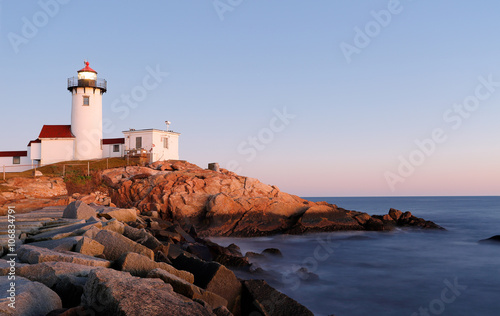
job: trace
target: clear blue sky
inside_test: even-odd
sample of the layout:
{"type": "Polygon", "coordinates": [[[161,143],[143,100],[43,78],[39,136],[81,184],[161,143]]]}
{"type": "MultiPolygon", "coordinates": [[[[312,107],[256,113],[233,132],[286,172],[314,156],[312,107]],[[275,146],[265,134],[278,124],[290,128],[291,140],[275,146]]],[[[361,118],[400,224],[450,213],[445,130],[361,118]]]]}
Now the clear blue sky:
{"type": "Polygon", "coordinates": [[[121,131],[130,128],[164,128],[164,120],[170,120],[172,129],[181,133],[180,157],[202,166],[215,162],[289,192],[303,196],[428,195],[498,195],[500,187],[500,82],[500,42],[498,38],[500,1],[407,0],[392,4],[388,1],[227,1],[70,1],[0,1],[0,33],[2,116],[0,150],[25,150],[28,140],[36,138],[43,124],[69,124],[71,99],[66,87],[66,79],[75,75],[87,58],[100,77],[108,80],[108,91],[104,96],[104,117],[111,125],[104,137],[121,137],[121,131]],[[163,73],[157,87],[142,95],[143,79],[157,67],[163,73]],[[429,139],[437,128],[438,137],[421,150],[414,141],[429,139]],[[141,101],[132,106],[122,101],[122,96],[133,94],[141,101]],[[278,119],[285,109],[289,118],[278,119]]]}

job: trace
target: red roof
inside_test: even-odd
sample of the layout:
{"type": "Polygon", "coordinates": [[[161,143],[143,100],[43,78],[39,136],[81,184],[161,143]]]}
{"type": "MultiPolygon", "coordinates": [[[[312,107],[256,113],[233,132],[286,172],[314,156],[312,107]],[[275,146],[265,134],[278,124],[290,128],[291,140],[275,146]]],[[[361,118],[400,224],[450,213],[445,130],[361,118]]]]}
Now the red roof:
{"type": "Polygon", "coordinates": [[[15,157],[19,156],[26,157],[27,155],[27,151],[1,151],[0,153],[0,157],[15,157]]]}
{"type": "Polygon", "coordinates": [[[71,125],[44,125],[38,137],[39,138],[75,138],[71,131],[71,125]]]}
{"type": "Polygon", "coordinates": [[[87,60],[85,63],[86,66],[82,69],[78,71],[78,73],[81,72],[93,72],[97,74],[97,72],[91,68],[89,67],[89,63],[87,60]]]}
{"type": "Polygon", "coordinates": [[[103,145],[118,144],[123,144],[125,143],[125,139],[123,138],[113,138],[111,139],[103,139],[102,141],[103,145]]]}
{"type": "Polygon", "coordinates": [[[32,143],[41,143],[41,140],[39,139],[35,139],[37,140],[31,140],[28,145],[28,147],[30,147],[32,143]]]}

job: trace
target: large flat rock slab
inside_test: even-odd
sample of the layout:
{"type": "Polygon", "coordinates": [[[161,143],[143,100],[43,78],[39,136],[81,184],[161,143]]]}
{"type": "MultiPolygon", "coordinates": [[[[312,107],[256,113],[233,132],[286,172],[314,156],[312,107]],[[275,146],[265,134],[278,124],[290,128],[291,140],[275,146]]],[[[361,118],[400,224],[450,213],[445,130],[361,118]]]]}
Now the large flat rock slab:
{"type": "Polygon", "coordinates": [[[174,292],[171,285],[167,284],[159,279],[142,279],[138,277],[133,277],[129,273],[117,271],[109,269],[97,269],[90,272],[82,297],[82,304],[89,306],[100,315],[122,315],[133,316],[156,315],[185,316],[199,315],[200,316],[214,316],[213,313],[198,303],[193,301],[189,301],[184,297],[174,292]]]}
{"type": "MultiPolygon", "coordinates": [[[[23,233],[32,234],[42,230],[51,229],[52,227],[69,225],[74,223],[74,220],[68,221],[61,221],[60,218],[64,207],[49,207],[28,213],[17,214],[13,214],[15,218],[16,232],[17,236],[23,233]]],[[[8,243],[8,226],[10,225],[8,216],[0,216],[0,246],[6,246],[8,243]]],[[[16,242],[20,245],[20,240],[16,242]]]]}
{"type": "Polygon", "coordinates": [[[98,242],[104,246],[104,256],[109,260],[117,260],[123,254],[130,252],[134,252],[142,255],[152,260],[154,259],[154,252],[150,249],[137,243],[126,237],[122,235],[112,231],[105,230],[101,230],[93,239],[98,242]]]}
{"type": "MultiPolygon", "coordinates": [[[[31,221],[21,221],[16,218],[15,227],[16,225],[16,230],[22,232],[26,232],[26,233],[34,231],[44,226],[44,222],[29,220],[31,221]]],[[[0,234],[7,234],[7,230],[10,223],[6,221],[2,222],[0,222],[0,234]]]]}
{"type": "Polygon", "coordinates": [[[180,255],[172,262],[176,268],[191,272],[194,276],[194,284],[206,290],[221,296],[228,301],[228,309],[234,313],[238,310],[241,298],[241,284],[233,272],[217,262],[208,262],[195,258],[180,255]]]}
{"type": "Polygon", "coordinates": [[[17,275],[24,277],[28,279],[42,283],[51,288],[61,281],[63,277],[69,276],[88,277],[90,272],[98,267],[65,262],[41,262],[43,263],[28,265],[23,265],[16,270],[17,275]]]}
{"type": "Polygon", "coordinates": [[[102,227],[102,222],[93,222],[87,223],[83,222],[78,224],[68,225],[60,228],[52,229],[32,236],[27,240],[30,242],[49,240],[59,239],[71,236],[79,235],[80,231],[83,235],[83,232],[93,226],[100,228],[102,227]]]}
{"type": "Polygon", "coordinates": [[[124,229],[123,235],[128,238],[134,241],[143,245],[152,250],[154,250],[163,245],[162,243],[155,238],[152,234],[148,232],[143,228],[144,229],[139,229],[128,226],[125,226],[124,229]]]}
{"type": "Polygon", "coordinates": [[[68,237],[60,239],[51,240],[47,240],[38,242],[29,243],[29,245],[54,250],[61,250],[72,251],[74,250],[76,245],[79,241],[79,240],[83,238],[82,236],[71,236],[73,237],[68,237]]]}
{"type": "Polygon", "coordinates": [[[156,262],[142,255],[133,252],[129,252],[122,255],[116,262],[119,269],[123,271],[129,272],[135,276],[146,277],[150,271],[158,268],[163,270],[175,276],[184,280],[189,283],[194,283],[194,277],[192,273],[185,271],[179,270],[168,264],[163,262],[156,262]]]}
{"type": "Polygon", "coordinates": [[[171,285],[176,293],[178,293],[192,299],[200,299],[204,301],[208,304],[214,309],[221,306],[227,307],[228,301],[220,296],[212,292],[202,289],[195,285],[190,283],[185,280],[178,277],[162,269],[157,269],[151,270],[146,277],[151,278],[158,278],[171,285]]]}
{"type": "Polygon", "coordinates": [[[32,211],[28,213],[19,214],[18,217],[29,218],[35,217],[38,218],[61,218],[64,210],[66,206],[47,206],[49,207],[41,208],[42,209],[32,211]]]}
{"type": "Polygon", "coordinates": [[[110,261],[99,258],[89,256],[74,252],[64,251],[56,251],[44,248],[28,245],[22,245],[17,249],[18,259],[22,262],[32,264],[53,261],[62,262],[66,262],[90,266],[108,267],[112,264],[110,261]]]}

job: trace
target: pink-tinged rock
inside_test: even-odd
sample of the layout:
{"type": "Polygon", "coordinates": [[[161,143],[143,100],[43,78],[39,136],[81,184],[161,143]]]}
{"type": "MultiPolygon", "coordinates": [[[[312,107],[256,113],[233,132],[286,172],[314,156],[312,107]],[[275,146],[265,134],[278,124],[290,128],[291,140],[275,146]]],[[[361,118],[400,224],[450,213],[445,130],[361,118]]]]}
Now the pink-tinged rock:
{"type": "Polygon", "coordinates": [[[105,230],[101,230],[93,239],[98,242],[104,246],[104,250],[103,253],[106,259],[113,261],[119,259],[121,255],[126,253],[131,252],[137,253],[143,255],[152,260],[154,259],[154,252],[146,247],[137,243],[126,237],[120,234],[111,231],[105,230]]]}
{"type": "Polygon", "coordinates": [[[84,219],[86,220],[92,217],[96,217],[96,213],[95,209],[89,206],[83,202],[81,201],[74,201],[69,204],[65,209],[63,213],[63,218],[78,219],[84,219]]]}
{"type": "Polygon", "coordinates": [[[82,297],[82,304],[90,307],[102,315],[128,315],[133,316],[156,315],[185,316],[199,315],[200,316],[214,316],[212,312],[201,305],[173,291],[172,286],[159,279],[141,278],[132,276],[128,273],[107,269],[98,269],[91,272],[84,289],[84,293],[82,297]]]}
{"type": "Polygon", "coordinates": [[[75,252],[90,256],[97,256],[102,255],[104,250],[104,246],[98,242],[87,237],[82,237],[78,242],[75,248],[75,252]]]}
{"type": "Polygon", "coordinates": [[[383,230],[395,225],[410,226],[429,227],[429,225],[415,222],[410,216],[403,222],[399,219],[393,222],[393,216],[397,217],[399,212],[392,212],[385,222],[387,227],[379,223],[380,218],[373,218],[365,213],[345,210],[327,202],[312,202],[281,191],[275,186],[264,184],[253,178],[242,177],[223,169],[218,172],[202,169],[185,162],[168,162],[157,162],[152,167],[158,169],[169,168],[170,172],[121,182],[112,188],[112,201],[121,207],[136,207],[144,214],[159,213],[160,217],[166,220],[174,220],[194,226],[199,236],[260,236],[281,233],[295,233],[343,230],[383,230]]]}
{"type": "Polygon", "coordinates": [[[355,214],[354,219],[357,220],[360,225],[365,225],[371,218],[372,217],[368,214],[359,212],[360,213],[356,215],[355,214]]]}
{"type": "Polygon", "coordinates": [[[171,285],[176,293],[180,294],[192,299],[200,299],[204,301],[212,307],[212,309],[222,306],[227,307],[227,300],[220,296],[212,292],[202,289],[197,286],[182,279],[162,269],[154,269],[149,272],[147,276],[149,278],[158,278],[171,285]]]}
{"type": "Polygon", "coordinates": [[[103,225],[102,230],[105,230],[115,232],[119,234],[123,234],[125,229],[125,225],[119,221],[115,219],[108,220],[110,221],[105,222],[105,225],[103,225]]]}
{"type": "Polygon", "coordinates": [[[172,262],[176,268],[188,271],[194,274],[195,281],[194,284],[201,288],[219,295],[227,300],[229,310],[235,313],[239,310],[241,297],[241,284],[232,271],[231,271],[221,264],[214,262],[206,262],[202,260],[181,255],[172,262]]]}
{"type": "Polygon", "coordinates": [[[97,235],[97,233],[101,231],[102,230],[94,226],[89,229],[83,234],[82,233],[82,237],[86,237],[92,239],[97,235]]]}
{"type": "Polygon", "coordinates": [[[388,214],[387,214],[383,216],[382,219],[384,221],[390,221],[390,222],[394,221],[393,217],[388,214]]]}
{"type": "Polygon", "coordinates": [[[194,283],[194,277],[192,273],[185,271],[179,270],[168,264],[163,262],[157,262],[137,253],[130,252],[122,255],[117,261],[117,267],[121,270],[130,273],[135,276],[146,277],[150,271],[158,268],[163,270],[175,276],[184,280],[189,283],[194,283]]]}
{"type": "Polygon", "coordinates": [[[65,251],[54,251],[49,249],[32,246],[27,244],[20,247],[17,249],[18,259],[22,262],[26,263],[33,264],[52,261],[61,262],[66,262],[90,266],[108,267],[112,264],[110,261],[81,254],[73,252],[65,251]]]}
{"type": "Polygon", "coordinates": [[[40,198],[48,198],[60,196],[67,195],[66,186],[63,179],[59,177],[38,177],[34,178],[24,177],[16,177],[7,180],[5,185],[14,188],[13,192],[19,195],[21,195],[27,198],[31,198],[35,199],[40,198]]]}
{"type": "Polygon", "coordinates": [[[399,219],[403,214],[400,210],[398,210],[391,208],[388,213],[390,216],[394,221],[398,221],[399,219]]]}
{"type": "Polygon", "coordinates": [[[400,216],[399,220],[408,220],[414,215],[410,214],[412,213],[408,211],[404,213],[400,216]]]}
{"type": "Polygon", "coordinates": [[[104,207],[98,215],[98,216],[103,217],[109,220],[114,218],[115,219],[122,222],[135,222],[137,218],[137,214],[135,209],[112,208],[105,208],[104,207]]]}
{"type": "Polygon", "coordinates": [[[345,210],[336,208],[328,205],[316,205],[318,206],[313,206],[306,210],[299,221],[305,232],[310,230],[317,231],[321,230],[325,231],[340,230],[362,230],[363,228],[353,216],[350,212],[345,210]]]}

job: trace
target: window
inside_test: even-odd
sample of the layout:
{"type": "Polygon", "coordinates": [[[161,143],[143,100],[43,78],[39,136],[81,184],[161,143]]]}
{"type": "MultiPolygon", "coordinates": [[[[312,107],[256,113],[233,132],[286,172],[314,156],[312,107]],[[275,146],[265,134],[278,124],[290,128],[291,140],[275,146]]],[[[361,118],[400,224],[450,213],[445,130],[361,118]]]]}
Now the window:
{"type": "Polygon", "coordinates": [[[167,149],[168,149],[169,144],[168,143],[168,139],[169,141],[168,137],[165,137],[163,140],[163,147],[167,149]]]}
{"type": "Polygon", "coordinates": [[[83,96],[83,105],[85,106],[89,106],[89,96],[83,96]]]}
{"type": "Polygon", "coordinates": [[[136,137],[136,149],[141,149],[142,147],[142,137],[136,137]]]}
{"type": "Polygon", "coordinates": [[[13,164],[20,164],[20,156],[14,156],[13,159],[13,164]]]}
{"type": "Polygon", "coordinates": [[[113,152],[119,152],[120,150],[120,146],[115,144],[114,146],[113,144],[113,152]]]}

